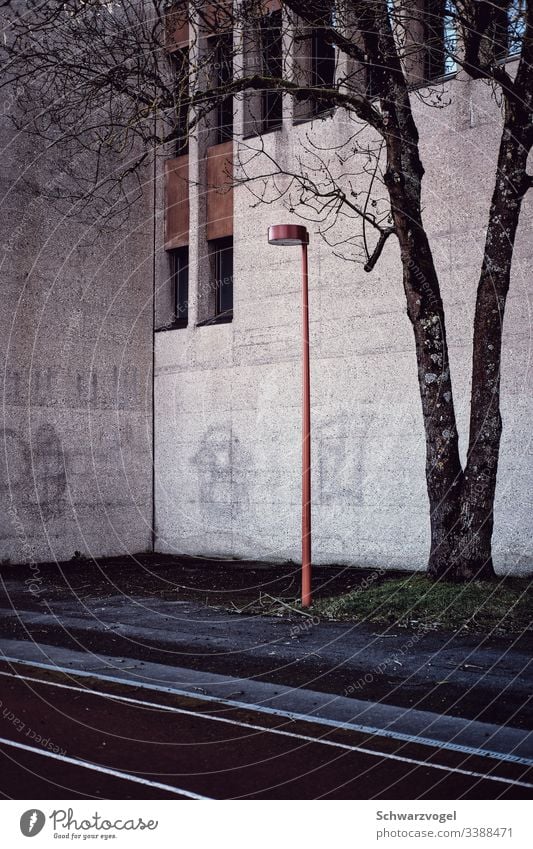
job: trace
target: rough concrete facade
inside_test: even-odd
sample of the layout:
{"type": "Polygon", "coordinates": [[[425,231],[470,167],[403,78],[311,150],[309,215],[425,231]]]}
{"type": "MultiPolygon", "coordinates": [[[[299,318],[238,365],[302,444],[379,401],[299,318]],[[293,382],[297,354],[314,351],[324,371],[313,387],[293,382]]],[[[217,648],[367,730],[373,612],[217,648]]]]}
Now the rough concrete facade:
{"type": "MultiPolygon", "coordinates": [[[[207,249],[201,225],[202,193],[191,198],[190,291],[189,327],[156,334],[155,421],[156,471],[156,546],[160,551],[237,557],[300,560],[300,275],[297,249],[268,247],[266,237],[269,224],[297,220],[279,204],[252,208],[247,188],[237,188],[234,203],[234,323],[197,328],[198,276],[207,249]]],[[[311,373],[312,387],[313,556],[315,561],[424,569],[429,547],[428,505],[424,475],[425,447],[412,331],[406,313],[397,246],[391,238],[373,274],[336,258],[331,248],[311,234],[310,257],[311,373]]],[[[435,254],[445,305],[456,406],[463,453],[467,439],[473,310],[500,130],[499,112],[484,85],[455,78],[444,86],[448,107],[435,110],[415,100],[425,168],[425,219],[435,254]]],[[[533,481],[531,339],[532,195],[524,204],[505,322],[502,386],[503,433],[496,505],[494,550],[496,571],[520,574],[533,567],[532,485],[533,481]]],[[[288,119],[283,130],[264,137],[267,150],[288,164],[309,132],[321,144],[336,143],[345,131],[338,116],[294,127],[288,119]]],[[[159,299],[168,298],[168,278],[164,257],[160,257],[159,299]]]]}
{"type": "Polygon", "coordinates": [[[3,215],[0,224],[2,302],[0,312],[2,394],[0,500],[0,560],[13,563],[71,559],[76,554],[99,556],[148,550],[151,545],[152,488],[151,431],[153,210],[149,191],[125,226],[96,234],[72,213],[66,218],[46,198],[64,176],[55,160],[48,158],[32,139],[16,134],[6,117],[13,106],[8,94],[2,104],[0,182],[3,215]]]}

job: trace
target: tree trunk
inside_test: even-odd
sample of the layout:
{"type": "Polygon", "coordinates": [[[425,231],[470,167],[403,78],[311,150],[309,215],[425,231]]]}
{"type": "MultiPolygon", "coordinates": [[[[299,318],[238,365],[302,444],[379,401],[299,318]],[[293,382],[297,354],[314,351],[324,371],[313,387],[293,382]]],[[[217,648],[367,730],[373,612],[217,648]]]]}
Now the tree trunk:
{"type": "Polygon", "coordinates": [[[418,153],[418,136],[407,105],[400,114],[392,113],[389,117],[391,130],[387,137],[387,166],[385,181],[389,192],[394,223],[400,246],[407,311],[414,332],[419,384],[426,443],[426,478],[430,507],[431,545],[428,568],[431,575],[440,577],[448,573],[456,549],[455,538],[460,515],[463,474],[460,460],[446,334],[445,319],[439,284],[428,239],[423,224],[421,210],[421,190],[423,170],[418,153]],[[409,134],[409,143],[404,137],[409,134]]]}
{"type": "MultiPolygon", "coordinates": [[[[467,462],[464,472],[460,463],[443,305],[431,250],[423,224],[421,210],[422,165],[419,156],[418,134],[411,111],[408,93],[399,72],[392,76],[381,100],[387,155],[386,180],[394,223],[400,246],[408,316],[413,326],[426,442],[426,479],[430,506],[431,540],[428,573],[433,578],[461,581],[494,577],[491,551],[495,489],[502,427],[500,408],[500,375],[502,327],[515,239],[523,196],[533,182],[526,169],[528,155],[533,143],[533,66],[532,11],[528,6],[527,34],[524,39],[522,58],[514,82],[503,76],[505,113],[495,183],[489,215],[483,263],[478,286],[474,326],[470,430],[467,462]]],[[[391,50],[393,71],[396,59],[386,21],[383,26],[391,50]]]]}
{"type": "MultiPolygon", "coordinates": [[[[461,506],[451,567],[451,575],[456,581],[475,578],[489,578],[494,575],[491,546],[494,520],[493,513],[502,426],[500,410],[500,378],[502,333],[506,299],[509,287],[515,238],[523,197],[530,183],[526,170],[531,131],[527,108],[512,103],[507,106],[498,159],[496,181],[491,202],[483,262],[478,287],[474,323],[470,427],[468,453],[461,495],[461,506]]],[[[438,577],[438,570],[429,570],[438,577]]]]}
{"type": "Polygon", "coordinates": [[[426,444],[426,482],[430,508],[431,543],[428,570],[432,576],[449,577],[456,553],[456,537],[461,509],[461,498],[464,482],[458,447],[458,439],[448,352],[444,311],[432,255],[424,232],[419,230],[418,236],[410,246],[410,258],[404,262],[404,288],[407,300],[407,310],[414,332],[419,388],[421,400],[426,444]]]}
{"type": "Polygon", "coordinates": [[[449,572],[456,549],[455,538],[461,511],[461,496],[463,485],[463,472],[460,460],[446,334],[445,319],[439,284],[429,243],[422,219],[421,202],[422,180],[424,172],[419,153],[419,136],[412,114],[408,89],[394,41],[386,8],[380,5],[382,15],[373,28],[379,32],[384,58],[380,61],[390,70],[384,81],[380,101],[387,156],[385,180],[391,203],[391,212],[400,248],[408,316],[413,327],[426,447],[426,478],[430,509],[431,545],[428,567],[430,574],[441,577],[449,572]]]}

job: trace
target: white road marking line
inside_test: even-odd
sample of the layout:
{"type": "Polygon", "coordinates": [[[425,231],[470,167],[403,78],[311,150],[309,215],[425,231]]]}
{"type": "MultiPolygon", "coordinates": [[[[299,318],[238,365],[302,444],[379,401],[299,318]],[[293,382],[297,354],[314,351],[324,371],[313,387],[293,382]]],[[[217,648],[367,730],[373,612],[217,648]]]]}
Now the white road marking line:
{"type": "MultiPolygon", "coordinates": [[[[372,736],[377,736],[425,746],[453,751],[463,754],[488,758],[529,767],[533,767],[533,759],[487,749],[482,749],[451,742],[409,734],[389,729],[385,729],[348,722],[338,721],[310,714],[306,714],[213,696],[182,689],[141,682],[110,675],[101,675],[96,672],[80,670],[32,661],[25,661],[3,655],[0,659],[11,663],[44,669],[49,671],[65,673],[74,676],[92,678],[103,681],[116,683],[130,687],[137,687],[207,702],[220,704],[241,709],[250,709],[255,712],[323,725],[344,730],[349,730],[372,736]]],[[[0,675],[11,675],[13,674],[0,671],[0,675]]],[[[533,732],[528,732],[528,738],[533,732]]]]}
{"type": "Polygon", "coordinates": [[[184,709],[119,695],[106,693],[91,689],[53,682],[44,681],[40,679],[0,672],[0,674],[17,679],[73,691],[144,707],[154,708],[168,712],[245,728],[259,732],[281,736],[353,752],[357,752],[379,758],[397,761],[423,767],[429,769],[434,769],[532,789],[533,784],[525,782],[463,769],[458,767],[451,767],[421,760],[342,743],[283,730],[248,723],[223,717],[219,717],[184,709]]]}
{"type": "Polygon", "coordinates": [[[109,768],[86,761],[50,752],[23,744],[6,738],[0,738],[0,745],[5,745],[20,749],[36,754],[47,757],[87,769],[113,776],[128,781],[133,782],[163,790],[195,800],[212,801],[211,797],[206,797],[184,789],[178,788],[174,786],[141,778],[141,777],[109,768]]]}

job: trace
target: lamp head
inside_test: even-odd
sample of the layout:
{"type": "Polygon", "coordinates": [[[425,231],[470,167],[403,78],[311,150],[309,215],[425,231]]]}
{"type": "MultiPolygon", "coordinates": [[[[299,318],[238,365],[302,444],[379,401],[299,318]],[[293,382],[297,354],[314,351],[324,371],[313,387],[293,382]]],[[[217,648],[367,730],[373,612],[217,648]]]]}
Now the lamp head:
{"type": "Polygon", "coordinates": [[[309,235],[305,226],[292,224],[287,224],[283,225],[273,225],[269,227],[268,234],[268,244],[284,246],[306,245],[309,244],[309,235]]]}

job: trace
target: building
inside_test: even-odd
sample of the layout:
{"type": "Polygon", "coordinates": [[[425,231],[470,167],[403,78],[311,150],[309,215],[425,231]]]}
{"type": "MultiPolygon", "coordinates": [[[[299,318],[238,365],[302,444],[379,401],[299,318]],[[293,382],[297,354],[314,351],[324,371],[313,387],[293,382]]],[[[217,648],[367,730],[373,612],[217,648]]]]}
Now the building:
{"type": "MultiPolygon", "coordinates": [[[[4,271],[14,299],[5,311],[7,348],[5,430],[8,440],[3,541],[4,556],[17,563],[28,559],[28,542],[36,559],[69,559],[77,551],[101,555],[142,550],[269,560],[299,560],[300,370],[300,282],[296,255],[267,245],[268,225],[296,219],[280,201],[255,205],[247,185],[232,185],[243,166],[243,151],[264,150],[288,172],[311,143],[324,151],[343,144],[350,133],[339,112],[320,112],[270,90],[222,101],[192,139],[184,132],[173,149],[159,153],[153,202],[149,193],[139,208],[137,224],[90,251],[77,248],[79,225],[52,221],[39,242],[29,247],[25,233],[38,231],[39,208],[28,227],[32,198],[17,198],[17,250],[26,262],[9,268],[14,251],[4,250],[4,271]],[[152,350],[152,290],[156,293],[152,350]],[[16,394],[17,380],[32,393],[16,394]],[[152,492],[152,436],[155,468],[152,492]],[[21,329],[12,331],[14,315],[21,329]]],[[[372,274],[342,259],[309,225],[313,457],[313,558],[317,562],[423,569],[429,546],[429,517],[424,472],[425,449],[412,332],[406,315],[397,246],[391,238],[372,274]]],[[[446,66],[432,34],[411,31],[410,69],[413,86],[435,77],[446,109],[432,108],[422,96],[413,98],[425,168],[425,214],[445,301],[455,401],[463,450],[467,436],[473,307],[500,131],[499,113],[487,87],[446,66]]],[[[523,573],[533,566],[531,409],[531,335],[531,196],[524,202],[505,322],[502,386],[503,434],[495,517],[494,556],[497,570],[523,573]]],[[[269,0],[260,45],[254,32],[244,38],[240,59],[246,67],[260,66],[274,74],[286,51],[279,3],[269,0]]],[[[319,28],[298,40],[294,60],[302,78],[327,81],[340,67],[319,28]]],[[[202,37],[215,39],[220,56],[210,72],[223,83],[238,38],[218,23],[202,37]]],[[[190,29],[178,16],[169,29],[168,50],[178,68],[190,60],[190,29]]],[[[31,153],[19,149],[1,166],[12,174],[16,161],[31,169],[31,153]]],[[[350,240],[351,223],[338,223],[337,239],[350,240]]],[[[371,69],[365,69],[365,86],[373,86],[371,69]]],[[[4,239],[14,245],[11,220],[4,239]]],[[[185,121],[186,102],[177,120],[185,121]]],[[[47,183],[39,170],[37,184],[47,183]]],[[[259,157],[248,168],[261,167],[259,157]]]]}

